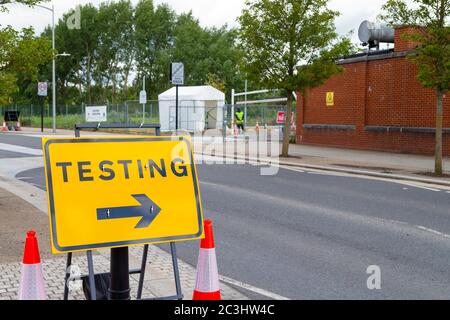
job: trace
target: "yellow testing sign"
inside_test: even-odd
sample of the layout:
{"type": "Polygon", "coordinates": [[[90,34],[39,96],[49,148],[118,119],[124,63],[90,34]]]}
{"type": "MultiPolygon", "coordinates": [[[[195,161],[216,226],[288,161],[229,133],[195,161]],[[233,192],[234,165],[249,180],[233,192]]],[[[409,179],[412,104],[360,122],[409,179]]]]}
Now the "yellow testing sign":
{"type": "Polygon", "coordinates": [[[191,140],[183,137],[91,137],[89,138],[44,138],[43,143],[52,248],[53,253],[60,253],[143,244],[190,240],[203,238],[203,218],[200,193],[191,140]]]}

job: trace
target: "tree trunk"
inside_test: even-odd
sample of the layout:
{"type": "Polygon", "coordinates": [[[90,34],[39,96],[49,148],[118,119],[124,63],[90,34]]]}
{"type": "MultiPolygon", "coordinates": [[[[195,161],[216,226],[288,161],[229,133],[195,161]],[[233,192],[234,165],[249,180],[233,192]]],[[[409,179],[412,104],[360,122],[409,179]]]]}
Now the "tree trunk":
{"type": "Polygon", "coordinates": [[[442,155],[442,135],[443,113],[443,95],[444,95],[443,91],[438,89],[437,92],[437,100],[436,121],[435,152],[435,174],[440,176],[443,172],[442,155]]]}
{"type": "Polygon", "coordinates": [[[288,157],[289,155],[290,134],[290,128],[291,124],[290,123],[292,111],[292,91],[288,90],[287,97],[286,120],[285,118],[284,131],[283,141],[282,152],[281,157],[288,157]]]}

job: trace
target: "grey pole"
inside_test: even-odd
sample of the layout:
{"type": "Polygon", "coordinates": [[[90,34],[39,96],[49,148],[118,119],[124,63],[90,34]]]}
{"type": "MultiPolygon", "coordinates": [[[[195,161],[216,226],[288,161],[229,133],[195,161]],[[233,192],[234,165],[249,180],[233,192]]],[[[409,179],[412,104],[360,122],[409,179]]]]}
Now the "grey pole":
{"type": "MultiPolygon", "coordinates": [[[[144,102],[143,107],[143,122],[141,123],[145,123],[145,113],[146,105],[144,102]]],[[[146,81],[146,77],[144,75],[143,80],[143,91],[147,90],[146,89],[145,86],[146,81]]]]}
{"type": "Polygon", "coordinates": [[[53,133],[56,133],[56,66],[55,45],[55,14],[54,5],[52,5],[52,10],[51,8],[52,14],[52,47],[53,51],[52,72],[52,81],[53,83],[52,88],[53,94],[52,98],[53,102],[52,101],[53,111],[53,133]]]}
{"type": "Polygon", "coordinates": [[[244,116],[244,122],[246,128],[247,126],[247,100],[248,84],[248,80],[245,80],[245,99],[244,116]]]}
{"type": "Polygon", "coordinates": [[[179,94],[178,90],[179,86],[177,84],[176,86],[176,124],[175,129],[176,127],[176,132],[178,132],[179,126],[179,112],[178,107],[179,109],[179,103],[178,98],[179,94]]]}

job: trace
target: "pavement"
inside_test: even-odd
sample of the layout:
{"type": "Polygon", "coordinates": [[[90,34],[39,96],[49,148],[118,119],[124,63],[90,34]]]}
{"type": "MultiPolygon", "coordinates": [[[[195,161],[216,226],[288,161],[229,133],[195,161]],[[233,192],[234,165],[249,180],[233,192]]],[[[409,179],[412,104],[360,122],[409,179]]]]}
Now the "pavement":
{"type": "MultiPolygon", "coordinates": [[[[214,220],[219,269],[222,283],[251,299],[445,299],[450,296],[450,211],[450,187],[439,184],[354,174],[296,166],[280,165],[275,176],[261,176],[262,163],[220,164],[221,157],[208,157],[213,162],[198,164],[198,171],[205,215],[214,220]],[[381,267],[381,290],[369,290],[367,286],[368,266],[381,267]]],[[[33,186],[34,198],[39,196],[35,186],[44,189],[42,164],[31,154],[26,158],[0,159],[0,176],[7,176],[22,186],[33,186]]],[[[179,256],[188,269],[195,265],[199,244],[187,242],[177,245],[179,256]]],[[[9,145],[16,142],[15,146],[27,144],[39,148],[39,139],[24,136],[27,141],[16,141],[8,135],[0,136],[0,142],[9,145]]],[[[167,248],[157,246],[152,248],[167,252],[167,248]]]]}

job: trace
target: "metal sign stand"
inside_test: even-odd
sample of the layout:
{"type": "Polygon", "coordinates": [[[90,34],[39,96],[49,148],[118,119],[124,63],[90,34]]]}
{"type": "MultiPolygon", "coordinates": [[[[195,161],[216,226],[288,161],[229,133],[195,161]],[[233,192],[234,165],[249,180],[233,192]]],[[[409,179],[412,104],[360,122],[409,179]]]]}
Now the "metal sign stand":
{"type": "MultiPolygon", "coordinates": [[[[129,275],[136,274],[140,275],[138,284],[137,297],[138,300],[183,300],[177,256],[175,241],[170,243],[173,268],[176,291],[176,295],[164,297],[142,299],[143,287],[148,256],[149,244],[143,246],[143,254],[140,269],[129,269],[129,256],[128,247],[115,248],[111,249],[111,268],[110,273],[95,274],[93,258],[91,250],[87,251],[88,275],[82,275],[76,279],[89,278],[90,300],[97,300],[97,294],[95,280],[95,276],[104,275],[111,275],[111,282],[108,291],[108,300],[129,300],[130,296],[129,275]]],[[[102,128],[113,129],[134,129],[139,128],[156,129],[156,136],[161,136],[160,124],[143,124],[138,125],[126,124],[100,124],[87,124],[75,125],[75,137],[80,137],[82,129],[98,129],[102,128]]],[[[68,300],[69,296],[69,290],[68,281],[73,279],[69,273],[69,269],[72,264],[72,253],[68,253],[67,258],[64,293],[64,300],[68,300]]]]}

